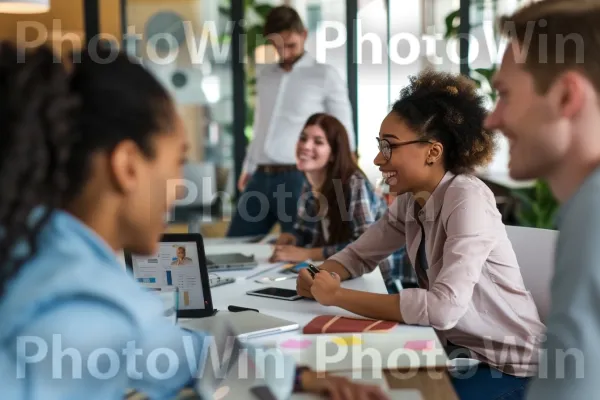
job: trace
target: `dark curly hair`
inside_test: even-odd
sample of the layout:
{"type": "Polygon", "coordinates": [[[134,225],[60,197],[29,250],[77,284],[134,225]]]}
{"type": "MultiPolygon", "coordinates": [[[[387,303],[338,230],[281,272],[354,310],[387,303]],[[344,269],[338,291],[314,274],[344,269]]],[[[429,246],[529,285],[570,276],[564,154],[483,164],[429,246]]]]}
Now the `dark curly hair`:
{"type": "Polygon", "coordinates": [[[456,174],[472,172],[476,167],[487,165],[492,159],[496,148],[495,133],[484,128],[484,121],[487,115],[487,111],[484,105],[485,98],[477,93],[477,89],[473,81],[461,75],[426,70],[417,76],[410,77],[410,84],[401,91],[400,97],[392,107],[392,111],[415,132],[422,137],[439,141],[444,147],[444,168],[456,174]]]}
{"type": "Polygon", "coordinates": [[[140,65],[121,52],[115,58],[110,49],[101,46],[80,53],[70,75],[62,63],[48,47],[40,47],[26,52],[7,42],[0,43],[0,296],[8,282],[37,250],[37,236],[55,209],[63,207],[80,193],[89,175],[91,154],[101,151],[111,152],[122,140],[133,140],[148,157],[154,155],[149,141],[153,134],[163,131],[165,124],[173,122],[169,95],[156,79],[140,65]]]}
{"type": "Polygon", "coordinates": [[[68,182],[66,166],[72,144],[71,125],[76,102],[69,90],[66,71],[50,50],[44,47],[26,54],[26,62],[19,63],[20,50],[8,43],[0,43],[0,249],[0,292],[8,279],[16,273],[22,263],[37,250],[36,234],[48,219],[52,209],[61,205],[68,182]],[[15,246],[21,242],[27,243],[28,254],[12,254],[15,246]],[[44,205],[46,209],[30,221],[31,212],[39,205],[44,205]]]}

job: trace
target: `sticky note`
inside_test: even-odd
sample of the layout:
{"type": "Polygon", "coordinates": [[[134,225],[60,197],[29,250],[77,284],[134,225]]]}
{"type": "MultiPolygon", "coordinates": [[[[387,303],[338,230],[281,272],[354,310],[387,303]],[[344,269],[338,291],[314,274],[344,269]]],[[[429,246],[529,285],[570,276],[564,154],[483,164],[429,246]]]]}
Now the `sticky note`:
{"type": "Polygon", "coordinates": [[[230,392],[230,388],[227,386],[223,386],[219,388],[215,391],[215,392],[212,400],[220,400],[226,397],[229,392],[230,392]]]}
{"type": "Polygon", "coordinates": [[[337,337],[333,338],[333,343],[334,343],[340,346],[351,346],[358,345],[362,344],[362,340],[359,338],[354,336],[351,336],[347,337],[337,337]]]}
{"type": "Polygon", "coordinates": [[[309,348],[312,344],[312,341],[307,339],[303,340],[292,339],[288,339],[280,344],[280,347],[286,349],[292,349],[296,350],[305,349],[309,348]]]}
{"type": "Polygon", "coordinates": [[[416,350],[433,350],[435,346],[434,340],[410,340],[412,341],[407,341],[404,346],[405,349],[416,350]]]}

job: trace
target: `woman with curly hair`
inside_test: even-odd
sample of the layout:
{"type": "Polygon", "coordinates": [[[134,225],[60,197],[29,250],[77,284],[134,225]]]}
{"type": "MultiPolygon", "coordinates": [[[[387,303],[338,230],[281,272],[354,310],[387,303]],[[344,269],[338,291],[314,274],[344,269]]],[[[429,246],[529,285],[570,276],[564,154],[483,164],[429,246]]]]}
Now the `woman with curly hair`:
{"type": "Polygon", "coordinates": [[[481,361],[476,371],[460,379],[455,376],[454,383],[460,398],[495,399],[510,392],[516,398],[522,398],[528,378],[537,370],[538,339],[545,329],[530,293],[525,288],[518,264],[491,190],[472,174],[475,168],[486,165],[492,158],[495,145],[495,134],[482,126],[487,113],[474,85],[466,78],[450,74],[427,71],[411,80],[382,123],[377,141],[380,151],[375,160],[396,199],[381,219],[374,224],[357,240],[322,264],[321,269],[329,273],[316,273],[314,280],[307,271],[302,271],[297,282],[298,294],[315,299],[323,305],[337,306],[369,318],[397,321],[408,324],[432,326],[436,330],[450,357],[468,357],[481,361]],[[357,277],[372,271],[379,262],[404,245],[418,277],[419,287],[401,290],[399,294],[377,294],[340,288],[340,281],[357,277]]]}

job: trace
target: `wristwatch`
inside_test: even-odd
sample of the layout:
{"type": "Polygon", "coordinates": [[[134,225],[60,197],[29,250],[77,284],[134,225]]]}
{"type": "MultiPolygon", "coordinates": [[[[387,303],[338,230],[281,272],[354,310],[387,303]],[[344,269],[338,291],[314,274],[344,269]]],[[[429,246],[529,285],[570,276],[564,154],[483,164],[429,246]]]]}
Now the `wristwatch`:
{"type": "Polygon", "coordinates": [[[302,383],[302,374],[306,371],[310,371],[310,368],[305,366],[301,366],[296,368],[295,374],[294,387],[293,391],[295,392],[299,392],[303,390],[302,383]]]}

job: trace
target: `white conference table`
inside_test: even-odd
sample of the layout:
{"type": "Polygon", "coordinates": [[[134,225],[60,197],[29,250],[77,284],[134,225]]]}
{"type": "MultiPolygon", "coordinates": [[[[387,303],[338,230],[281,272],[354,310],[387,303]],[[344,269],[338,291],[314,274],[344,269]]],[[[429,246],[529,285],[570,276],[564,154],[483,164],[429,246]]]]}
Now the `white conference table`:
{"type": "MultiPolygon", "coordinates": [[[[220,272],[215,274],[221,277],[236,277],[236,282],[211,288],[213,303],[220,312],[227,311],[228,306],[232,305],[257,309],[261,312],[277,317],[294,321],[303,326],[318,315],[327,314],[357,316],[340,308],[323,306],[313,300],[305,299],[294,301],[286,301],[247,295],[246,291],[272,286],[296,290],[295,276],[279,272],[286,263],[270,264],[268,260],[272,253],[272,245],[260,244],[236,244],[234,248],[230,245],[224,245],[206,246],[206,252],[207,256],[235,251],[244,254],[253,254],[259,265],[252,270],[220,272]],[[291,277],[291,279],[269,283],[260,283],[255,280],[263,277],[291,277]]],[[[388,293],[380,272],[379,269],[358,279],[343,282],[341,286],[353,289],[378,293],[388,293]]],[[[433,329],[425,327],[414,327],[404,326],[404,329],[419,330],[426,334],[433,329]]]]}
{"type": "MultiPolygon", "coordinates": [[[[213,304],[220,313],[227,313],[228,306],[232,305],[256,309],[263,313],[299,323],[300,331],[278,334],[276,339],[282,339],[283,335],[291,337],[301,334],[302,327],[317,316],[326,314],[356,316],[356,315],[337,307],[327,307],[308,299],[293,301],[280,300],[247,295],[247,291],[269,286],[269,285],[284,288],[295,289],[297,283],[294,278],[266,284],[255,281],[262,277],[282,277],[291,275],[279,272],[286,263],[270,264],[268,260],[272,253],[273,246],[268,244],[254,244],[218,241],[213,243],[208,239],[205,244],[206,256],[234,252],[254,255],[258,263],[257,267],[247,271],[229,271],[216,273],[221,277],[236,277],[236,282],[211,288],[213,304]]],[[[388,382],[391,387],[399,389],[419,389],[425,399],[442,399],[455,400],[456,396],[445,369],[440,366],[417,372],[411,378],[396,379],[388,377],[388,382]]],[[[341,282],[343,287],[377,293],[387,293],[379,268],[357,279],[341,282]]],[[[423,340],[435,340],[437,348],[442,346],[435,332],[431,327],[413,326],[399,324],[392,332],[409,334],[423,340]]],[[[251,340],[256,343],[269,342],[273,337],[267,336],[251,340]]]]}

